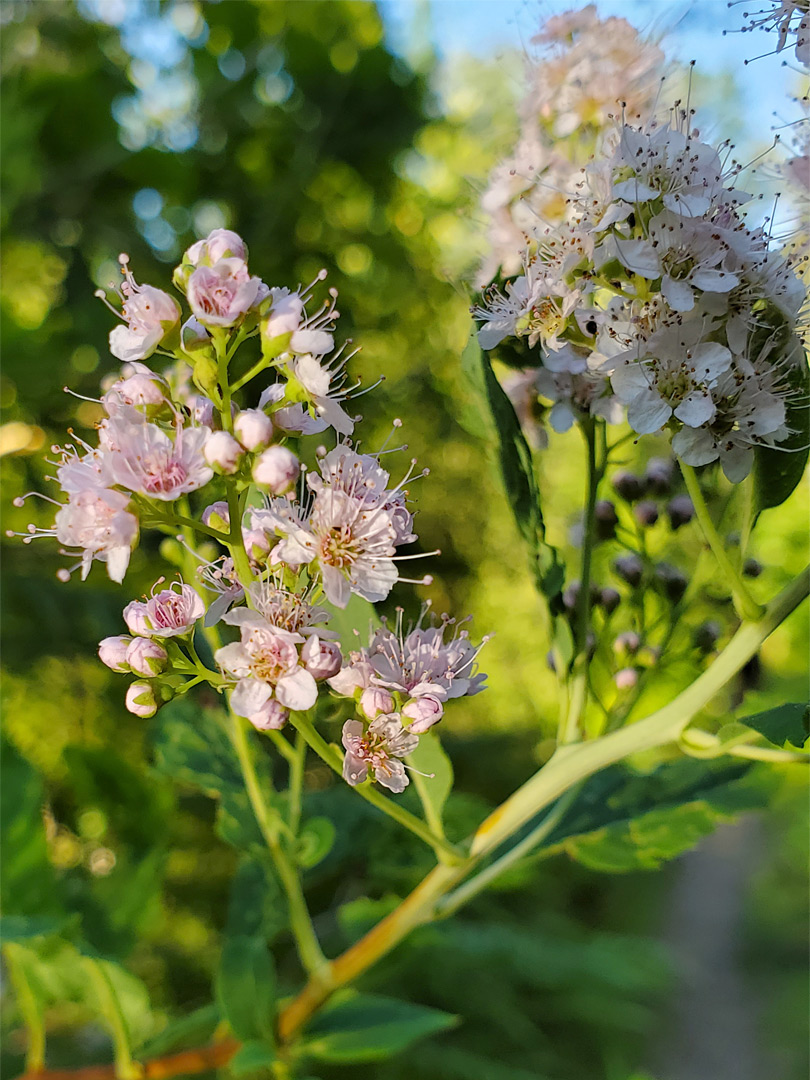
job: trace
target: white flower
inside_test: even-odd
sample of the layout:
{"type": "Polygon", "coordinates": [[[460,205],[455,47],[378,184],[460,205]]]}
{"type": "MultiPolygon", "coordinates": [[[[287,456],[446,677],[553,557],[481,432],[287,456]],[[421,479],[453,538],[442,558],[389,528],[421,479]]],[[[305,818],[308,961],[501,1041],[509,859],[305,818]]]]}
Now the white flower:
{"type": "Polygon", "coordinates": [[[273,696],[283,707],[298,711],[309,709],[316,701],[318,692],[315,680],[300,662],[298,644],[305,640],[301,635],[271,625],[257,611],[241,608],[225,614],[224,621],[240,627],[241,641],[221,647],[215,654],[215,660],[227,675],[238,681],[231,697],[231,706],[236,713],[249,719],[260,713],[273,696]]]}
{"type": "MultiPolygon", "coordinates": [[[[123,255],[119,258],[125,278],[120,290],[123,300],[122,317],[127,325],[114,328],[109,335],[110,352],[116,357],[125,362],[142,360],[150,356],[167,336],[179,328],[181,313],[180,308],[174,298],[161,290],[148,285],[138,285],[128,268],[128,257],[123,255]]],[[[99,291],[98,296],[104,297],[104,293],[99,291]]]]}
{"type": "Polygon", "coordinates": [[[82,549],[82,581],[87,577],[93,558],[106,563],[109,577],[119,583],[123,581],[133,547],[138,537],[138,522],[136,517],[128,512],[129,496],[119,491],[95,488],[71,494],[70,501],[57,512],[54,530],[56,537],[62,544],[82,549]]]}
{"type": "Polygon", "coordinates": [[[223,258],[211,266],[200,265],[190,276],[187,283],[187,298],[193,314],[203,326],[228,327],[236,325],[248,311],[259,304],[268,294],[269,290],[258,277],[250,276],[245,262],[238,258],[223,258]]]}
{"type": "MultiPolygon", "coordinates": [[[[155,594],[153,586],[152,594],[147,601],[133,601],[124,608],[124,619],[131,633],[138,636],[167,638],[187,634],[192,631],[195,624],[205,613],[204,603],[194,588],[181,582],[174,582],[170,587],[155,594]]],[[[163,583],[162,579],[155,585],[163,583]]]]}
{"type": "Polygon", "coordinates": [[[346,752],[343,765],[343,776],[350,785],[355,786],[367,778],[369,769],[373,770],[375,780],[395,793],[401,793],[408,785],[409,779],[400,759],[413,752],[418,744],[418,737],[404,728],[398,714],[394,713],[387,715],[379,715],[366,730],[359,720],[347,720],[343,728],[342,739],[346,752]]]}
{"type": "Polygon", "coordinates": [[[110,466],[115,482],[129,490],[163,501],[170,501],[203,486],[212,479],[213,473],[204,456],[204,446],[211,432],[206,428],[183,428],[178,421],[174,441],[158,426],[152,423],[132,424],[117,421],[114,417],[107,424],[105,437],[111,449],[110,466]]]}

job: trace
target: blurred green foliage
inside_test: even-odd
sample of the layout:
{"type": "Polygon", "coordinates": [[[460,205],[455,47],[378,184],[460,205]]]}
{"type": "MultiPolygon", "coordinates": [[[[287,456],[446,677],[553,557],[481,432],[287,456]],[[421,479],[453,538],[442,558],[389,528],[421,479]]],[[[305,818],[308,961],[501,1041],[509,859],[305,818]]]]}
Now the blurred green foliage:
{"type": "MultiPolygon", "coordinates": [[[[416,70],[388,51],[374,5],[346,0],[105,5],[7,0],[2,9],[2,373],[0,401],[4,529],[51,523],[48,504],[13,508],[11,498],[30,489],[48,490],[46,448],[69,428],[89,438],[100,408],[60,392],[63,384],[92,399],[113,363],[107,352],[108,317],[92,292],[115,277],[117,253],[127,250],[138,278],[162,286],[185,246],[219,224],[237,229],[251,244],[251,268],[272,284],[295,286],[325,266],[341,294],[342,330],[364,348],[352,363],[367,385],[382,371],[387,381],[363,402],[365,445],[380,445],[394,416],[402,417],[408,445],[433,471],[414,493],[422,548],[442,548],[431,589],[401,589],[393,601],[412,611],[429,594],[436,610],[474,611],[477,633],[496,632],[482,659],[492,689],[459,709],[441,734],[454,762],[458,790],[445,809],[449,835],[461,837],[548,755],[556,708],[547,639],[521,539],[471,408],[458,361],[469,331],[468,299],[450,278],[474,261],[478,235],[476,189],[512,134],[514,121],[502,66],[473,61],[442,69],[426,49],[416,70]]],[[[48,919],[28,930],[67,929],[45,966],[26,953],[30,981],[46,980],[48,1061],[55,1066],[110,1059],[87,987],[76,979],[73,913],[130,1001],[136,1040],[208,1003],[223,941],[249,932],[239,920],[251,911],[274,948],[282,992],[292,992],[301,979],[273,887],[260,860],[236,852],[254,826],[241,791],[223,791],[224,766],[204,785],[180,766],[170,713],[148,726],[123,710],[121,681],[92,657],[99,638],[119,631],[124,600],[152,585],[156,550],[148,541],[134,555],[125,593],[95,571],[86,583],[57,584],[54,547],[4,540],[4,824],[7,832],[4,916],[48,919]],[[142,1010],[147,989],[158,1019],[142,1010]]],[[[672,979],[669,960],[652,938],[660,932],[660,900],[672,873],[604,878],[560,858],[520,868],[451,922],[422,930],[363,981],[362,991],[390,995],[465,1018],[463,1025],[419,1044],[397,1063],[344,1066],[321,1055],[320,1077],[629,1080],[654,1042],[672,979]]],[[[313,763],[307,770],[306,817],[331,817],[335,844],[307,874],[308,892],[328,953],[353,941],[427,870],[427,854],[313,763]]],[[[804,1075],[802,1010],[793,990],[802,970],[804,828],[797,824],[805,786],[800,776],[784,786],[768,825],[770,852],[751,898],[749,967],[778,1005],[785,1078],[804,1075]]],[[[705,661],[690,642],[707,617],[719,621],[722,646],[733,624],[728,597],[713,591],[711,564],[692,526],[678,533],[678,557],[699,598],[678,630],[678,660],[647,679],[636,716],[668,701],[705,661]]],[[[712,706],[708,726],[802,697],[806,687],[807,610],[768,640],[758,665],[712,706]]],[[[536,456],[550,544],[566,547],[582,500],[583,452],[573,431],[536,456]]],[[[800,566],[806,539],[807,491],[800,488],[782,510],[763,516],[752,546],[765,571],[752,588],[771,596],[800,566]]],[[[19,1072],[24,1046],[19,1003],[5,993],[4,1068],[19,1072]]],[[[651,558],[671,557],[673,542],[663,518],[644,535],[651,558]]],[[[183,734],[211,750],[210,713],[187,717],[183,734]]],[[[609,540],[597,552],[596,580],[615,585],[610,566],[621,547],[609,540]]],[[[716,478],[715,504],[733,530],[738,509],[716,478]]],[[[204,1042],[217,1022],[207,1009],[184,1035],[204,1042]]],[[[269,752],[261,761],[269,776],[279,765],[269,752]]],[[[626,467],[644,467],[631,444],[626,467]]]]}

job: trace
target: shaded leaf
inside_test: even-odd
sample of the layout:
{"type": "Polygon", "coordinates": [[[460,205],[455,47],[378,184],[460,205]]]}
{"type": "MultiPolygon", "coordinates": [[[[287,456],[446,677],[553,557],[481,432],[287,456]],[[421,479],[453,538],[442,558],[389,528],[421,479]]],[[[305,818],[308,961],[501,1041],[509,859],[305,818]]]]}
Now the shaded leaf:
{"type": "Polygon", "coordinates": [[[769,742],[779,747],[789,745],[795,748],[802,748],[810,736],[810,705],[803,703],[787,703],[780,706],[740,719],[739,723],[755,730],[765,737],[769,742]]]}
{"type": "Polygon", "coordinates": [[[277,879],[271,871],[264,858],[256,859],[248,857],[242,860],[231,882],[226,923],[226,937],[254,937],[269,942],[286,924],[286,908],[277,879]]]}
{"type": "Polygon", "coordinates": [[[441,826],[444,806],[453,786],[453,767],[449,757],[443,748],[437,734],[433,731],[429,731],[419,737],[419,743],[415,751],[408,756],[408,764],[416,771],[411,775],[424,809],[427,822],[435,830],[437,826],[441,826]],[[428,774],[423,776],[419,773],[428,774]]]}
{"type": "Polygon", "coordinates": [[[250,1040],[243,1044],[228,1064],[229,1071],[234,1075],[239,1076],[266,1069],[274,1064],[278,1059],[273,1047],[264,1041],[250,1040]]]}
{"type": "Polygon", "coordinates": [[[325,817],[313,817],[305,821],[301,828],[295,853],[296,861],[303,867],[308,868],[313,867],[323,860],[331,850],[335,840],[336,830],[331,820],[325,817]]]}
{"type": "Polygon", "coordinates": [[[176,780],[192,784],[213,796],[228,790],[242,791],[244,787],[237,759],[224,727],[224,715],[201,707],[188,698],[172,700],[158,712],[153,722],[155,763],[158,770],[176,780]]]}
{"type": "Polygon", "coordinates": [[[70,921],[67,916],[26,916],[11,915],[0,917],[0,941],[5,942],[23,941],[34,938],[50,936],[61,933],[70,921]]]}
{"type": "Polygon", "coordinates": [[[494,375],[488,355],[478,345],[477,334],[474,327],[462,356],[462,368],[478,399],[483,429],[495,449],[505,491],[517,525],[528,547],[531,569],[538,588],[555,606],[563,586],[564,568],[557,550],[545,541],[545,528],[530,449],[524,437],[511,402],[494,375]]]}
{"type": "Polygon", "coordinates": [[[216,991],[221,1010],[238,1039],[245,1041],[256,1039],[273,1041],[276,989],[275,969],[272,958],[264,940],[255,937],[237,936],[225,940],[216,981],[216,991]]]}
{"type": "Polygon", "coordinates": [[[405,1049],[416,1040],[452,1027],[458,1022],[456,1017],[442,1011],[382,996],[366,994],[347,994],[327,1005],[309,1026],[301,1048],[303,1053],[320,1061],[334,1063],[369,1062],[382,1060],[405,1049]]]}
{"type": "Polygon", "coordinates": [[[794,363],[786,370],[786,381],[790,388],[791,394],[787,400],[786,423],[791,433],[776,449],[760,446],[754,449],[754,505],[756,513],[781,505],[790,496],[801,480],[810,452],[810,368],[801,342],[794,336],[789,348],[794,363]]]}
{"type": "Polygon", "coordinates": [[[137,1047],[139,1057],[143,1058],[158,1057],[179,1049],[204,1043],[210,1040],[221,1019],[220,1009],[216,1003],[211,1003],[196,1010],[187,1016],[172,1021],[158,1034],[137,1047]]]}

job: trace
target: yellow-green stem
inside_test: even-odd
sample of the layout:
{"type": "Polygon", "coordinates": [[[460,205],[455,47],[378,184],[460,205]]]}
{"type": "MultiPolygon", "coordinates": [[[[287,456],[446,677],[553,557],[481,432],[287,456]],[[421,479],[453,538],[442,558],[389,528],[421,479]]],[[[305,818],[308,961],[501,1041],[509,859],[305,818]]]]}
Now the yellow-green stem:
{"type": "Polygon", "coordinates": [[[26,1073],[37,1073],[44,1069],[46,1036],[43,1017],[25,970],[24,957],[25,949],[12,941],[3,945],[3,950],[10,979],[16,993],[16,1000],[27,1030],[28,1038],[28,1047],[26,1055],[26,1073]]]}
{"type": "Polygon", "coordinates": [[[83,957],[84,966],[97,994],[102,1012],[110,1031],[113,1043],[116,1078],[120,1080],[137,1080],[141,1075],[142,1069],[132,1057],[126,1023],[117,995],[102,961],[89,957],[83,957]]]}

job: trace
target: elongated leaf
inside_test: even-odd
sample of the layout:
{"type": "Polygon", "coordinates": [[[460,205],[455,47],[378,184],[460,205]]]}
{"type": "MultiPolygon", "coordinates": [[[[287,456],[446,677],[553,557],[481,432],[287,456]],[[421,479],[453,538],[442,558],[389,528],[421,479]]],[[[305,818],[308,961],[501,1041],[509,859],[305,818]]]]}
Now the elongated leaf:
{"type": "Polygon", "coordinates": [[[791,494],[800,482],[803,475],[810,451],[810,369],[800,341],[794,337],[790,349],[794,365],[788,369],[787,379],[791,393],[787,403],[786,423],[791,433],[776,449],[761,447],[755,448],[754,481],[754,505],[757,512],[781,505],[791,494]]]}
{"type": "Polygon", "coordinates": [[[70,921],[66,916],[59,917],[49,916],[25,916],[10,915],[0,917],[0,941],[4,943],[25,941],[30,939],[55,935],[63,931],[70,921]]]}
{"type": "Polygon", "coordinates": [[[418,748],[408,757],[408,763],[416,772],[411,774],[424,809],[427,822],[432,827],[441,826],[444,805],[453,786],[453,768],[449,757],[444,750],[436,733],[431,730],[420,736],[418,748]]]}
{"type": "Polygon", "coordinates": [[[573,810],[546,840],[549,846],[561,843],[571,857],[593,869],[608,872],[622,872],[639,869],[651,869],[689,849],[722,822],[732,820],[741,812],[766,806],[774,781],[766,771],[753,768],[746,763],[709,763],[689,760],[662,766],[646,776],[634,775],[620,765],[594,776],[585,786],[573,810]]]}
{"type": "Polygon", "coordinates": [[[495,377],[487,354],[479,347],[476,332],[474,328],[462,356],[462,368],[478,399],[483,431],[495,450],[504,487],[518,527],[528,547],[530,566],[539,590],[554,604],[561,593],[564,577],[564,568],[557,550],[545,541],[545,529],[530,449],[523,435],[512,404],[495,377]]]}
{"type": "Polygon", "coordinates": [[[228,1069],[231,1074],[238,1076],[259,1072],[266,1076],[266,1070],[278,1060],[277,1056],[274,1050],[268,1043],[251,1039],[243,1044],[228,1064],[228,1069]]]}
{"type": "Polygon", "coordinates": [[[211,1039],[221,1019],[220,1009],[216,1003],[211,1003],[196,1010],[187,1016],[170,1022],[161,1032],[138,1047],[138,1056],[143,1059],[162,1056],[173,1051],[204,1043],[211,1039]]]}
{"type": "Polygon", "coordinates": [[[222,1011],[237,1038],[244,1041],[255,1040],[272,1042],[275,1011],[276,983],[273,961],[265,942],[257,937],[237,936],[225,939],[216,983],[217,997],[222,1011]]]}
{"type": "Polygon", "coordinates": [[[454,1026],[458,1022],[455,1016],[435,1009],[377,995],[363,994],[346,994],[324,1009],[309,1026],[301,1048],[304,1053],[315,1060],[332,1063],[369,1062],[382,1060],[405,1049],[416,1040],[454,1026]]]}
{"type": "Polygon", "coordinates": [[[775,708],[761,712],[752,716],[741,718],[740,723],[757,731],[775,746],[782,747],[789,745],[796,748],[802,748],[810,736],[810,705],[803,703],[787,703],[775,708]]]}
{"type": "Polygon", "coordinates": [[[262,858],[243,858],[231,882],[226,923],[226,937],[254,937],[269,943],[286,924],[286,905],[282,896],[280,887],[262,852],[262,858]]]}

